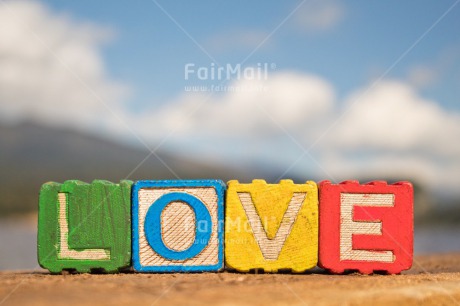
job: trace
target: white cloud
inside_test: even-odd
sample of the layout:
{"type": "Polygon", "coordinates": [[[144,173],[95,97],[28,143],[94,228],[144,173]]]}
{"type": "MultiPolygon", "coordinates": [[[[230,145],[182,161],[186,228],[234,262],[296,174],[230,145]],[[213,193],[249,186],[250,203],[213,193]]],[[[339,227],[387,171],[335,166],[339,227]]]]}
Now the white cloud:
{"type": "MultiPolygon", "coordinates": [[[[232,83],[229,87],[236,91],[230,91],[220,95],[216,94],[209,98],[209,94],[192,94],[188,93],[174,102],[160,109],[152,110],[155,114],[155,122],[160,126],[167,129],[175,129],[187,137],[198,132],[208,135],[214,133],[216,137],[226,136],[237,137],[248,135],[258,137],[271,137],[272,133],[279,130],[273,122],[291,128],[303,128],[310,123],[312,127],[317,120],[331,112],[335,98],[334,90],[331,85],[319,77],[293,72],[281,72],[270,76],[265,80],[240,80],[232,83]],[[200,109],[192,116],[187,115],[196,108],[200,109]]],[[[146,115],[145,123],[152,122],[152,116],[146,115]]]]}
{"type": "Polygon", "coordinates": [[[412,152],[410,151],[428,152],[439,157],[460,155],[460,144],[452,141],[452,137],[460,137],[460,118],[459,114],[447,112],[434,102],[424,99],[417,94],[414,89],[405,83],[394,81],[383,81],[369,91],[360,90],[347,99],[345,109],[351,108],[346,113],[340,123],[340,127],[336,132],[337,136],[334,140],[335,145],[345,149],[373,149],[386,151],[412,152]]]}
{"type": "Polygon", "coordinates": [[[460,48],[458,45],[455,45],[444,48],[433,61],[427,63],[419,64],[410,67],[407,73],[407,81],[413,86],[417,88],[423,89],[431,87],[450,79],[455,78],[456,74],[458,77],[458,69],[455,69],[456,65],[459,61],[460,48]]]}
{"type": "Polygon", "coordinates": [[[344,114],[337,125],[330,133],[322,145],[320,159],[337,179],[363,176],[387,178],[391,177],[412,179],[436,190],[460,194],[457,187],[460,182],[460,143],[456,140],[460,138],[460,114],[442,109],[439,105],[432,101],[427,100],[418,95],[412,87],[406,83],[395,81],[384,81],[369,89],[359,90],[346,99],[344,106],[344,114]]]}
{"type": "Polygon", "coordinates": [[[414,86],[418,88],[424,88],[432,85],[438,81],[439,77],[438,71],[425,65],[417,65],[410,70],[408,74],[408,81],[414,86]]]}
{"type": "Polygon", "coordinates": [[[105,73],[100,49],[100,45],[114,36],[110,29],[90,24],[75,21],[66,16],[53,13],[37,2],[23,1],[7,1],[0,6],[0,117],[3,122],[16,122],[24,120],[33,120],[48,124],[71,126],[75,128],[91,130],[98,128],[104,129],[108,125],[113,125],[114,118],[106,108],[97,100],[103,100],[112,111],[121,112],[120,98],[126,93],[126,87],[109,80],[105,73]]]}
{"type": "Polygon", "coordinates": [[[293,20],[296,27],[301,30],[310,33],[328,30],[338,25],[344,18],[346,11],[344,6],[340,1],[330,0],[324,1],[306,2],[296,13],[293,20]]]}
{"type": "Polygon", "coordinates": [[[408,180],[421,185],[429,190],[441,193],[445,196],[454,195],[459,196],[460,194],[458,187],[460,180],[460,162],[456,159],[441,161],[435,158],[418,154],[401,154],[400,152],[384,153],[380,153],[368,155],[360,154],[360,150],[355,150],[356,156],[352,157],[336,150],[333,154],[323,153],[317,157],[328,174],[320,173],[321,176],[330,180],[334,179],[339,181],[343,180],[360,178],[373,179],[389,179],[408,180]]]}
{"type": "Polygon", "coordinates": [[[96,131],[105,131],[108,135],[119,138],[128,135],[127,128],[110,112],[115,112],[133,131],[154,145],[167,136],[167,144],[180,148],[182,155],[195,154],[208,160],[218,159],[232,165],[251,166],[258,161],[287,168],[303,152],[291,138],[295,138],[306,148],[320,139],[312,152],[322,167],[315,168],[311,160],[306,158],[291,171],[307,177],[313,175],[327,179],[329,173],[339,180],[358,176],[415,178],[435,189],[459,193],[460,173],[460,113],[445,110],[438,103],[423,98],[408,82],[384,81],[369,89],[358,89],[343,101],[337,101],[333,84],[317,76],[290,71],[272,73],[263,81],[243,79],[229,84],[232,88],[241,90],[218,93],[185,93],[163,106],[134,113],[122,104],[125,87],[113,81],[106,75],[100,48],[110,35],[107,29],[74,21],[64,16],[59,16],[34,2],[6,2],[0,9],[0,119],[2,123],[31,119],[43,123],[96,131]],[[102,98],[110,110],[106,109],[93,93],[102,98]],[[338,120],[337,126],[324,134],[338,120]]]}
{"type": "Polygon", "coordinates": [[[161,109],[145,113],[143,129],[150,132],[155,131],[158,138],[170,131],[176,131],[169,141],[182,144],[189,150],[203,154],[218,155],[226,159],[248,164],[252,161],[263,161],[286,167],[298,157],[301,151],[290,137],[295,138],[305,149],[320,139],[312,152],[320,166],[306,158],[295,167],[292,173],[308,171],[308,175],[314,175],[327,179],[345,179],[362,177],[414,179],[430,187],[459,193],[456,187],[460,181],[460,127],[460,114],[447,111],[434,102],[424,99],[409,84],[398,81],[383,81],[370,89],[362,88],[353,93],[340,104],[336,99],[333,86],[317,76],[291,72],[279,72],[269,76],[267,81],[240,80],[230,86],[242,88],[266,86],[269,90],[264,92],[258,91],[229,92],[209,98],[205,95],[185,95],[161,109]],[[324,134],[336,122],[336,127],[324,134]]]}

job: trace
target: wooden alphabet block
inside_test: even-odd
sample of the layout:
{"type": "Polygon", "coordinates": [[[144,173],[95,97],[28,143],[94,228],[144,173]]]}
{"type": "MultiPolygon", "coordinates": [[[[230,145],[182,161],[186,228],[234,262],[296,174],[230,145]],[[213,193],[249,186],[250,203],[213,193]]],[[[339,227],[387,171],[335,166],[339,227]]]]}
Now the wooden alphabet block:
{"type": "Polygon", "coordinates": [[[315,266],[317,262],[318,244],[318,196],[316,183],[309,181],[304,184],[295,184],[290,180],[283,180],[278,184],[268,184],[263,180],[255,180],[250,184],[241,184],[237,181],[228,182],[226,201],[225,232],[225,252],[226,266],[241,272],[247,272],[254,269],[262,269],[266,272],[277,272],[281,270],[290,270],[294,272],[302,272],[315,266]]]}
{"type": "Polygon", "coordinates": [[[103,271],[113,273],[122,268],[129,267],[131,260],[131,212],[130,207],[131,181],[121,181],[119,185],[107,181],[95,180],[90,184],[70,179],[62,184],[52,182],[44,184],[41,189],[39,199],[38,244],[38,261],[41,266],[53,273],[58,273],[64,270],[71,270],[79,272],[103,271]]]}
{"type": "Polygon", "coordinates": [[[375,181],[362,185],[355,181],[346,181],[339,184],[332,184],[328,181],[324,181],[319,184],[320,210],[319,266],[336,273],[342,273],[346,270],[357,270],[364,274],[370,274],[376,271],[396,274],[411,267],[413,256],[413,188],[409,182],[401,182],[391,185],[381,181],[375,181]]]}
{"type": "Polygon", "coordinates": [[[218,180],[181,180],[177,181],[139,181],[134,184],[132,196],[133,248],[133,265],[136,272],[191,272],[218,271],[223,268],[223,229],[225,184],[218,180]]]}

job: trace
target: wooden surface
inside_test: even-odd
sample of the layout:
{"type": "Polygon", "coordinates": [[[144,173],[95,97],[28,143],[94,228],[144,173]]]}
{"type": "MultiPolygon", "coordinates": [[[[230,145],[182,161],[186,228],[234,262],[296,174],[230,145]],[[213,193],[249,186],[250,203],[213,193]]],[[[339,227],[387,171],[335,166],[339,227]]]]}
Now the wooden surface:
{"type": "Polygon", "coordinates": [[[390,185],[385,182],[378,181],[360,185],[358,181],[348,181],[338,184],[332,184],[328,181],[319,183],[319,199],[320,203],[319,216],[320,223],[319,252],[319,265],[324,268],[336,273],[342,273],[346,270],[356,270],[369,275],[374,271],[384,271],[395,274],[410,268],[412,264],[413,250],[413,189],[411,184],[407,182],[402,182],[390,185]]]}
{"type": "Polygon", "coordinates": [[[130,205],[131,181],[122,181],[119,185],[106,181],[96,180],[89,184],[74,180],[69,180],[62,184],[52,182],[44,184],[41,189],[39,199],[38,246],[38,259],[42,267],[56,273],[66,269],[74,269],[80,272],[88,272],[92,269],[103,269],[107,272],[116,272],[120,269],[129,266],[131,261],[131,214],[130,205]]]}
{"type": "Polygon", "coordinates": [[[295,275],[287,274],[245,274],[224,272],[220,273],[166,274],[58,275],[51,275],[40,272],[0,272],[0,301],[1,306],[18,305],[149,305],[326,305],[456,305],[460,304],[460,253],[454,254],[415,257],[413,268],[402,275],[376,275],[368,276],[355,274],[345,275],[331,275],[319,273],[295,275]]]}
{"type": "Polygon", "coordinates": [[[262,180],[255,180],[250,184],[241,184],[236,181],[229,181],[226,198],[225,235],[225,255],[226,267],[238,271],[245,272],[255,269],[262,269],[266,272],[276,272],[280,270],[292,270],[292,272],[302,272],[315,266],[317,262],[318,234],[318,197],[316,183],[296,184],[289,180],[283,180],[278,184],[268,184],[262,180]]]}
{"type": "Polygon", "coordinates": [[[139,181],[134,184],[132,197],[133,229],[133,265],[135,270],[141,272],[182,272],[205,271],[219,271],[223,266],[223,234],[224,198],[225,184],[218,180],[180,180],[176,181],[139,181]],[[149,236],[156,232],[158,236],[149,236]]]}

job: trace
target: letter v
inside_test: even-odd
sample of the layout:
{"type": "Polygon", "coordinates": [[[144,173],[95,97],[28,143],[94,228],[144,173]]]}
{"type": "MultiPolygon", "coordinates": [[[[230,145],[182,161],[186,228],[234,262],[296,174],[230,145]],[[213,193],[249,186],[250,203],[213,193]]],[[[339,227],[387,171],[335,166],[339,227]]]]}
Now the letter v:
{"type": "Polygon", "coordinates": [[[254,234],[254,236],[261,250],[263,256],[265,260],[277,260],[286,240],[290,233],[302,205],[306,197],[306,193],[296,192],[293,195],[279,227],[274,238],[272,239],[268,238],[267,234],[264,228],[260,217],[257,213],[253,202],[249,192],[240,192],[238,195],[246,214],[254,234]]]}

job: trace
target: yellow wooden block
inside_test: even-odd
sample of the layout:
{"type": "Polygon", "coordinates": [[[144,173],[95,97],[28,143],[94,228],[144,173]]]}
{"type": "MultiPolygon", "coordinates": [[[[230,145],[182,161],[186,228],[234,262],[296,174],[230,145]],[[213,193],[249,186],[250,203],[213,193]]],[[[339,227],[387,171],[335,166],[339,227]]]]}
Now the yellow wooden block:
{"type": "Polygon", "coordinates": [[[315,182],[309,181],[304,184],[295,184],[290,180],[281,180],[279,184],[268,184],[263,180],[255,180],[250,184],[241,184],[237,181],[229,181],[227,187],[225,225],[225,259],[227,267],[242,272],[247,272],[252,269],[262,269],[266,272],[275,272],[288,269],[294,272],[302,272],[317,265],[318,243],[318,190],[315,182]]]}

